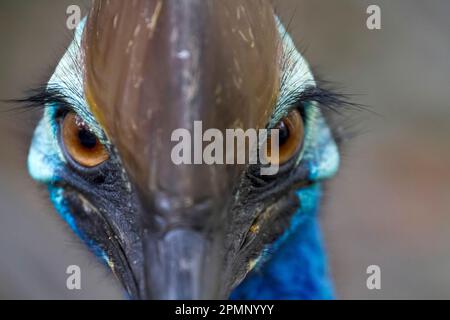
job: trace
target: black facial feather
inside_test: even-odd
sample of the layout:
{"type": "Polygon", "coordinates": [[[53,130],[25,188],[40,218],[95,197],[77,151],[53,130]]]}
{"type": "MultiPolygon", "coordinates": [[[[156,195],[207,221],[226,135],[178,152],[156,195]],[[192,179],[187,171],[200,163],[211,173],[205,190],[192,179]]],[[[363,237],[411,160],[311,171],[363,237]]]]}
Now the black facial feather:
{"type": "Polygon", "coordinates": [[[10,103],[14,103],[19,105],[19,109],[23,109],[25,111],[29,110],[44,109],[49,106],[56,105],[62,108],[70,108],[71,104],[70,103],[71,98],[65,95],[61,89],[56,86],[50,86],[45,85],[34,89],[28,90],[26,97],[19,99],[9,100],[10,103]]]}

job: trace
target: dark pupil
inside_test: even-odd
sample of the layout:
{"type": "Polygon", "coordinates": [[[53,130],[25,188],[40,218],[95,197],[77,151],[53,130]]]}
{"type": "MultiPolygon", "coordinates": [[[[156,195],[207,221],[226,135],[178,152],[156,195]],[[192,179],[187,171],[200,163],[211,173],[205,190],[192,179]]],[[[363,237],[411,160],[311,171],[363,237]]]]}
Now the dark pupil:
{"type": "Polygon", "coordinates": [[[81,145],[86,148],[91,149],[95,147],[97,143],[97,139],[95,135],[88,130],[84,129],[80,129],[78,132],[78,137],[81,145]]]}
{"type": "Polygon", "coordinates": [[[288,128],[282,120],[279,125],[278,124],[277,129],[279,129],[279,143],[280,147],[282,145],[288,140],[290,133],[288,128]]]}

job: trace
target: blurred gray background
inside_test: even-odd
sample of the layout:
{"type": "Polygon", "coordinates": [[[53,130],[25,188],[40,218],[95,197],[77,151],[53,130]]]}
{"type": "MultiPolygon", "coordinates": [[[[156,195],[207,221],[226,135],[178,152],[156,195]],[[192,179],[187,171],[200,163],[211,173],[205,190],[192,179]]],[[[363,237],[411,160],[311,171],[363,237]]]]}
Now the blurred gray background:
{"type": "MultiPolygon", "coordinates": [[[[338,177],[328,184],[321,217],[338,297],[346,299],[383,299],[450,298],[450,114],[450,2],[443,0],[426,1],[414,0],[382,1],[340,0],[279,0],[274,2],[283,21],[291,21],[289,29],[300,48],[305,49],[305,56],[323,78],[333,81],[343,92],[354,94],[353,101],[367,105],[379,115],[362,111],[349,112],[337,119],[346,127],[359,133],[344,145],[342,152],[342,166],[338,177]],[[366,9],[370,3],[380,5],[382,14],[382,30],[373,31],[366,29],[366,9]],[[381,290],[368,290],[366,286],[366,267],[373,264],[381,266],[381,290]]],[[[69,231],[50,206],[45,193],[26,174],[26,157],[30,138],[39,112],[1,112],[0,117],[0,299],[121,299],[123,294],[114,279],[69,231]],[[82,272],[82,291],[66,290],[66,267],[72,264],[80,265],[82,272]]],[[[66,8],[71,4],[80,4],[86,14],[89,2],[52,0],[0,1],[0,99],[22,97],[25,90],[46,82],[71,38],[71,33],[65,28],[66,8]]],[[[0,111],[11,107],[1,104],[0,111]]]]}

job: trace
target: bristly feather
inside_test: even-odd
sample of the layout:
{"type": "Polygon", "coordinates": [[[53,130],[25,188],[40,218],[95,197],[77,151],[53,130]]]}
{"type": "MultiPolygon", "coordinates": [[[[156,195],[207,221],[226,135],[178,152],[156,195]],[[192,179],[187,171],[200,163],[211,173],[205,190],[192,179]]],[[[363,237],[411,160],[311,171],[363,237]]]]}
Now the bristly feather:
{"type": "MultiPolygon", "coordinates": [[[[301,108],[307,106],[311,106],[319,108],[321,113],[327,120],[328,125],[338,145],[360,134],[361,128],[357,128],[356,124],[360,122],[359,118],[361,114],[358,112],[376,114],[371,107],[353,101],[355,96],[354,94],[345,93],[333,82],[324,80],[324,77],[318,76],[317,68],[309,66],[306,70],[301,64],[309,65],[304,60],[307,47],[303,46],[298,46],[290,37],[293,22],[296,12],[297,7],[292,12],[287,24],[283,26],[277,17],[281,33],[280,52],[279,67],[281,72],[280,87],[280,97],[272,120],[272,124],[276,123],[291,110],[294,108],[301,108]],[[303,80],[307,71],[314,75],[314,78],[303,80]],[[298,75],[298,70],[304,70],[303,74],[298,75]],[[282,46],[282,44],[291,42],[291,45],[282,46]],[[292,80],[297,78],[297,82],[292,80]]],[[[273,6],[276,14],[277,12],[277,7],[274,2],[273,6]]]]}
{"type": "MultiPolygon", "coordinates": [[[[280,92],[286,92],[286,95],[280,97],[279,105],[296,107],[309,102],[317,102],[317,106],[323,111],[330,110],[337,113],[341,113],[343,109],[364,110],[365,106],[351,101],[352,94],[343,93],[336,89],[331,82],[320,79],[317,79],[316,72],[310,72],[315,75],[315,79],[307,79],[306,74],[300,77],[300,79],[306,78],[306,81],[297,81],[291,82],[294,77],[299,75],[295,73],[302,68],[298,65],[305,62],[297,60],[296,56],[299,52],[304,57],[304,50],[297,51],[297,47],[292,47],[282,51],[279,64],[281,72],[280,88],[280,92]]],[[[309,69],[304,71],[310,71],[309,69]]]]}
{"type": "Polygon", "coordinates": [[[62,108],[70,108],[71,104],[70,102],[71,98],[63,93],[63,91],[59,87],[55,85],[50,86],[46,85],[40,86],[34,89],[28,90],[25,98],[18,99],[8,100],[8,102],[18,104],[20,109],[30,110],[38,109],[39,110],[54,105],[58,106],[62,108]]]}
{"type": "MultiPolygon", "coordinates": [[[[51,78],[47,79],[40,84],[25,91],[23,98],[5,100],[8,103],[19,105],[11,111],[21,110],[26,111],[30,110],[43,109],[56,106],[57,107],[77,109],[81,107],[79,102],[84,101],[83,89],[80,87],[83,71],[83,62],[81,56],[81,39],[82,29],[78,27],[73,35],[68,33],[68,38],[73,39],[68,43],[63,50],[64,54],[62,58],[58,58],[58,63],[52,66],[50,74],[54,74],[57,69],[64,74],[55,81],[51,78]],[[71,68],[63,67],[61,65],[69,66],[71,68]],[[74,77],[73,74],[79,75],[79,77],[74,77]]],[[[84,22],[84,20],[80,24],[81,26],[84,22]]]]}

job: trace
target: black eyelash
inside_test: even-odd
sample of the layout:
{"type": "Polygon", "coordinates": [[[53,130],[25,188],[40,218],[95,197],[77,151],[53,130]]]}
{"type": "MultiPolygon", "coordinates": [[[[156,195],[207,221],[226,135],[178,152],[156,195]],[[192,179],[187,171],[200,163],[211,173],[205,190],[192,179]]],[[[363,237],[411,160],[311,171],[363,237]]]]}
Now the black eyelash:
{"type": "Polygon", "coordinates": [[[349,95],[340,93],[333,90],[322,87],[316,86],[308,86],[304,87],[302,86],[300,90],[295,90],[286,97],[285,101],[288,105],[299,106],[309,102],[316,102],[319,107],[328,109],[339,114],[343,108],[347,109],[351,108],[358,109],[365,109],[362,105],[355,103],[351,102],[349,95]]]}
{"type": "Polygon", "coordinates": [[[328,89],[320,86],[308,86],[292,92],[286,100],[289,100],[293,106],[299,108],[302,112],[304,104],[315,102],[317,107],[321,109],[323,115],[327,121],[329,127],[336,142],[341,145],[346,141],[350,140],[359,135],[363,131],[361,125],[368,114],[379,116],[374,110],[367,106],[350,101],[352,95],[344,94],[332,89],[328,89]],[[361,114],[359,111],[363,111],[361,114]]]}
{"type": "Polygon", "coordinates": [[[8,103],[18,104],[18,107],[10,109],[12,111],[19,110],[26,111],[35,110],[39,110],[44,109],[51,106],[57,106],[59,110],[67,110],[71,108],[70,98],[63,94],[61,89],[56,86],[51,86],[43,85],[45,86],[40,86],[34,89],[28,90],[27,94],[25,98],[17,99],[7,100],[8,103]]]}

